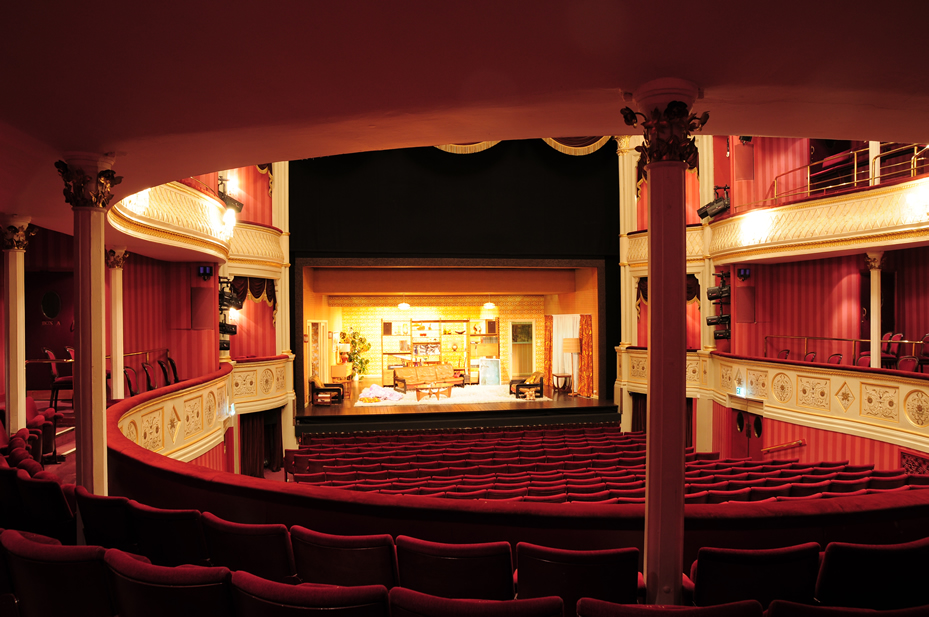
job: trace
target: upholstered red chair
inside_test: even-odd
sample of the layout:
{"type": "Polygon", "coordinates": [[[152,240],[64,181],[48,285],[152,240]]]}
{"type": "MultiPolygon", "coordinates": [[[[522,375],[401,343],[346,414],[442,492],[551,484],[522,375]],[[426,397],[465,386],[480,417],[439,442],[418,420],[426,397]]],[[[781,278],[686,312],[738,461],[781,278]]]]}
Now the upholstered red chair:
{"type": "Polygon", "coordinates": [[[746,600],[757,600],[765,609],[773,599],[782,599],[805,603],[813,603],[816,580],[819,568],[820,545],[814,542],[784,548],[748,550],[704,547],[699,550],[697,560],[691,565],[689,585],[685,579],[685,595],[690,591],[694,605],[705,606],[724,604],[746,600]]]}
{"type": "Polygon", "coordinates": [[[92,617],[110,617],[116,614],[116,607],[112,604],[107,579],[108,574],[104,559],[104,549],[96,546],[65,546],[38,542],[28,539],[18,531],[6,530],[0,536],[0,542],[5,552],[21,617],[47,617],[51,615],[77,615],[92,617]]]}
{"type": "Polygon", "coordinates": [[[77,486],[75,490],[75,496],[83,531],[85,542],[90,545],[96,545],[108,548],[117,548],[131,552],[136,550],[136,542],[133,536],[128,510],[128,499],[121,496],[105,496],[95,495],[86,490],[83,486],[77,486]]]}
{"type": "Polygon", "coordinates": [[[873,545],[833,542],[826,546],[816,586],[816,597],[822,605],[880,610],[898,609],[929,605],[929,585],[924,584],[929,578],[929,537],[912,542],[889,545],[873,545]]]}
{"type": "Polygon", "coordinates": [[[896,362],[896,370],[903,371],[914,372],[917,370],[919,359],[915,356],[907,355],[909,356],[901,356],[896,362]]]}
{"type": "Polygon", "coordinates": [[[552,597],[499,601],[468,599],[451,599],[433,596],[402,587],[395,587],[389,594],[391,617],[563,617],[563,604],[560,597],[552,597]]]}
{"type": "Polygon", "coordinates": [[[388,589],[398,584],[397,561],[393,538],[388,534],[360,536],[343,536],[320,533],[295,524],[290,531],[297,576],[305,582],[347,586],[382,585],[388,589]]]}
{"type": "Polygon", "coordinates": [[[929,606],[925,606],[876,612],[869,609],[863,609],[843,607],[830,607],[807,605],[781,600],[774,600],[765,613],[765,617],[842,617],[858,615],[876,617],[929,617],[929,606]]]}
{"type": "Polygon", "coordinates": [[[142,366],[146,379],[147,392],[157,389],[159,387],[156,373],[154,368],[149,362],[142,362],[142,366]]]}
{"type": "Polygon", "coordinates": [[[244,524],[227,521],[205,511],[200,517],[209,552],[211,565],[226,567],[233,571],[244,570],[268,580],[293,584],[296,580],[296,572],[288,527],[282,524],[244,524]]]}
{"type": "Polygon", "coordinates": [[[758,601],[750,600],[706,607],[692,607],[648,605],[617,604],[583,597],[577,604],[577,617],[760,617],[765,613],[758,601]]]}
{"type": "Polygon", "coordinates": [[[130,499],[127,504],[133,535],[138,541],[138,552],[151,560],[154,565],[173,566],[188,564],[210,566],[209,555],[202,527],[201,516],[199,510],[179,509],[181,510],[153,508],[130,499]]]}
{"type": "Polygon", "coordinates": [[[545,547],[527,543],[519,543],[516,548],[518,568],[517,585],[520,599],[545,597],[555,595],[561,597],[564,602],[565,617],[573,617],[577,602],[582,596],[618,603],[636,603],[640,588],[644,591],[644,581],[638,571],[639,553],[638,548],[630,548],[599,550],[569,550],[545,547]]]}
{"type": "MultiPolygon", "coordinates": [[[[882,359],[882,365],[884,357],[888,354],[890,344],[890,340],[893,335],[893,332],[885,332],[881,338],[880,352],[882,359]]],[[[856,366],[870,366],[870,360],[871,350],[866,351],[862,351],[855,362],[856,366]],[[864,361],[863,358],[867,358],[867,361],[864,361]]]]}
{"type": "Polygon", "coordinates": [[[812,362],[814,361],[816,356],[816,352],[814,351],[810,351],[805,354],[803,361],[806,362],[812,362]]]}
{"type": "Polygon", "coordinates": [[[49,406],[53,408],[57,412],[60,390],[73,390],[73,376],[62,376],[58,370],[57,359],[54,353],[50,349],[43,347],[42,350],[46,355],[49,361],[50,373],[52,382],[50,395],[49,406]]]}
{"type": "Polygon", "coordinates": [[[918,359],[918,370],[923,373],[923,366],[929,364],[929,332],[921,338],[921,343],[914,351],[914,352],[918,359]]]}
{"type": "Polygon", "coordinates": [[[317,613],[333,617],[390,617],[388,590],[381,585],[342,587],[309,584],[291,585],[269,581],[244,571],[237,571],[232,574],[232,599],[237,617],[276,617],[297,616],[317,613]]]}
{"type": "Polygon", "coordinates": [[[839,353],[834,353],[829,356],[827,360],[827,364],[842,364],[843,354],[839,353]]]}
{"type": "Polygon", "coordinates": [[[790,350],[788,349],[784,349],[779,351],[777,355],[777,359],[787,359],[789,358],[790,350]]]}
{"type": "Polygon", "coordinates": [[[170,368],[167,363],[163,360],[159,360],[157,361],[162,373],[165,385],[170,385],[177,382],[176,380],[172,380],[172,372],[170,368]]]}
{"type": "Polygon", "coordinates": [[[125,384],[128,398],[139,394],[139,386],[138,377],[136,371],[131,367],[127,366],[123,368],[126,384],[125,384]]]}
{"type": "Polygon", "coordinates": [[[15,480],[22,506],[22,516],[21,523],[24,529],[58,539],[64,544],[76,544],[76,521],[73,510],[61,485],[56,480],[42,474],[32,477],[24,470],[18,469],[15,480]]]}
{"type": "Polygon", "coordinates": [[[223,567],[207,567],[193,566],[171,567],[153,565],[117,549],[110,549],[105,552],[104,560],[110,571],[111,588],[120,617],[162,617],[168,615],[172,617],[230,617],[234,615],[231,599],[230,571],[223,567]]]}
{"type": "Polygon", "coordinates": [[[401,535],[396,537],[396,546],[400,585],[413,590],[446,598],[463,598],[493,600],[512,600],[515,596],[511,548],[508,542],[496,542],[473,544],[451,544],[431,542],[401,535]]]}

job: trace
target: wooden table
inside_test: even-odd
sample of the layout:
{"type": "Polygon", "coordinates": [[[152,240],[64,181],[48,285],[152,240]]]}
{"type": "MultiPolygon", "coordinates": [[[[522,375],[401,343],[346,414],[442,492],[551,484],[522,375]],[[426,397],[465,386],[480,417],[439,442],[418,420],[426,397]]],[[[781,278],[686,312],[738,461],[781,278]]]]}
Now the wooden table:
{"type": "Polygon", "coordinates": [[[450,382],[439,382],[435,383],[424,384],[413,386],[408,386],[407,390],[412,389],[416,391],[417,401],[434,396],[439,400],[441,395],[450,397],[452,388],[455,384],[450,382]]]}
{"type": "Polygon", "coordinates": [[[558,374],[552,373],[552,379],[553,383],[552,384],[553,390],[566,392],[571,390],[572,374],[558,374]],[[558,385],[559,379],[564,380],[561,386],[558,385]]]}

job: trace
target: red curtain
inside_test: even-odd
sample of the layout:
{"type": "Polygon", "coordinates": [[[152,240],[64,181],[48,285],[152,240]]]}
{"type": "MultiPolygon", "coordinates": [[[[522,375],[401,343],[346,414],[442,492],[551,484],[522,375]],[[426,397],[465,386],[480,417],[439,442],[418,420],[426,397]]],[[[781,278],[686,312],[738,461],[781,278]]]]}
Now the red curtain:
{"type": "Polygon", "coordinates": [[[544,383],[552,385],[552,357],[553,335],[553,315],[544,315],[544,378],[544,383]]]}
{"type": "Polygon", "coordinates": [[[241,475],[263,478],[264,458],[264,446],[265,442],[264,431],[265,425],[263,413],[252,413],[239,416],[240,462],[240,471],[241,475]]]}
{"type": "Polygon", "coordinates": [[[632,423],[631,430],[635,432],[645,432],[647,429],[647,395],[639,393],[631,393],[632,405],[632,423]]]}
{"type": "Polygon", "coordinates": [[[276,314],[276,294],[274,280],[270,279],[242,277],[235,277],[231,282],[232,289],[240,301],[244,302],[248,297],[257,302],[261,301],[263,296],[265,299],[273,308],[274,313],[276,314]]]}
{"type": "Polygon", "coordinates": [[[578,384],[577,391],[580,396],[589,397],[593,397],[593,346],[592,315],[580,315],[579,334],[581,349],[578,374],[578,384]]]}
{"type": "Polygon", "coordinates": [[[281,408],[267,410],[262,414],[264,417],[264,459],[267,463],[267,468],[271,471],[276,472],[280,471],[283,465],[283,457],[282,434],[280,421],[281,413],[281,408]]]}

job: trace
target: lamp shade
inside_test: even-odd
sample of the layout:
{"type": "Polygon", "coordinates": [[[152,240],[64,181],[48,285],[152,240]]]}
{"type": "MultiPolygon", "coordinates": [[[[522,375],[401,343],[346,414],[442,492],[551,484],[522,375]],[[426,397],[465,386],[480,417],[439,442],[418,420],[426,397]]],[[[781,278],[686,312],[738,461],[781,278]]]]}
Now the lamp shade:
{"type": "Polygon", "coordinates": [[[580,338],[564,338],[562,348],[563,353],[580,353],[580,338]]]}
{"type": "Polygon", "coordinates": [[[338,351],[341,353],[349,353],[351,350],[351,345],[346,343],[340,343],[338,346],[338,351]]]}

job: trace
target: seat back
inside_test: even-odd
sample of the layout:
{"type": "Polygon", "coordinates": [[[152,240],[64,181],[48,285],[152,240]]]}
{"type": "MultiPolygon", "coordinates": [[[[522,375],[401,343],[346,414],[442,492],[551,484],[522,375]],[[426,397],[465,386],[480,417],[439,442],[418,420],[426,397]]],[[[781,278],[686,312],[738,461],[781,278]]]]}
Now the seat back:
{"type": "Polygon", "coordinates": [[[497,542],[474,544],[450,544],[430,542],[400,535],[396,538],[397,560],[401,586],[424,593],[445,598],[463,598],[493,600],[512,600],[515,594],[513,579],[512,556],[510,545],[506,542],[497,542]]]}
{"type": "Polygon", "coordinates": [[[290,531],[297,574],[302,581],[306,582],[346,586],[382,585],[388,589],[398,585],[397,560],[393,538],[389,534],[360,536],[338,536],[313,531],[301,526],[293,526],[290,531]]]}
{"type": "Polygon", "coordinates": [[[232,595],[237,617],[283,617],[293,615],[306,615],[314,611],[333,617],[390,617],[388,591],[384,586],[325,587],[305,584],[295,586],[266,580],[244,571],[237,571],[232,574],[232,595]]]}
{"type": "Polygon", "coordinates": [[[561,598],[555,597],[501,601],[492,601],[468,599],[451,599],[429,595],[402,587],[395,587],[389,593],[391,617],[561,617],[563,613],[563,604],[561,598]]]}
{"type": "Polygon", "coordinates": [[[208,512],[203,512],[201,519],[212,566],[225,566],[231,570],[246,570],[265,579],[281,582],[292,581],[296,573],[289,533],[286,526],[279,524],[242,524],[226,521],[208,512]]]}
{"type": "Polygon", "coordinates": [[[929,537],[912,542],[890,545],[871,545],[836,542],[830,543],[825,550],[816,586],[816,597],[822,605],[881,610],[899,609],[925,605],[929,605],[929,586],[925,585],[929,571],[929,537]]]}
{"type": "Polygon", "coordinates": [[[58,539],[64,544],[76,544],[76,519],[59,483],[51,479],[32,478],[24,469],[18,469],[16,475],[16,483],[22,505],[22,523],[25,529],[58,539]]]}
{"type": "Polygon", "coordinates": [[[804,358],[804,362],[813,362],[816,356],[816,352],[814,351],[810,351],[805,354],[804,358]]]}
{"type": "Polygon", "coordinates": [[[790,349],[783,349],[778,352],[777,357],[779,359],[788,359],[790,353],[790,349]]]}
{"type": "Polygon", "coordinates": [[[902,356],[897,360],[897,364],[896,369],[902,371],[915,371],[917,367],[918,363],[918,358],[914,356],[902,356]]]}
{"type": "Polygon", "coordinates": [[[85,540],[87,544],[101,546],[107,548],[117,548],[133,552],[137,549],[128,510],[128,499],[120,496],[101,496],[92,494],[82,486],[77,486],[75,490],[75,497],[80,516],[85,540]]]}
{"type": "Polygon", "coordinates": [[[164,385],[170,385],[176,382],[172,381],[167,363],[163,360],[158,360],[158,363],[161,369],[164,380],[164,385]]]}
{"type": "Polygon", "coordinates": [[[889,351],[890,340],[893,335],[893,332],[887,332],[882,336],[881,351],[883,353],[888,353],[889,351]]]}
{"type": "Polygon", "coordinates": [[[231,572],[225,567],[166,567],[149,564],[117,549],[110,549],[105,552],[104,560],[109,569],[111,586],[120,617],[156,617],[168,615],[175,617],[232,617],[233,613],[230,584],[231,572]]]}
{"type": "Polygon", "coordinates": [[[892,335],[888,348],[887,353],[896,356],[899,352],[900,343],[899,342],[903,337],[903,333],[897,333],[892,335]]]}
{"type": "Polygon", "coordinates": [[[827,360],[827,364],[841,364],[843,358],[843,354],[839,353],[834,353],[829,356],[827,360]]]}
{"type": "Polygon", "coordinates": [[[183,564],[210,565],[209,554],[203,532],[200,512],[196,510],[177,510],[153,508],[129,499],[127,506],[132,527],[131,532],[138,541],[138,552],[151,560],[153,564],[165,566],[174,566],[183,564]]]}
{"type": "Polygon", "coordinates": [[[519,543],[516,548],[518,568],[518,589],[520,598],[538,598],[555,595],[561,597],[564,603],[566,617],[574,616],[578,599],[585,597],[626,604],[635,604],[637,600],[639,549],[633,548],[582,551],[550,548],[527,543],[519,543]]]}
{"type": "Polygon", "coordinates": [[[0,542],[5,552],[21,617],[46,617],[50,615],[65,615],[78,614],[89,617],[110,617],[116,614],[115,608],[111,602],[107,581],[107,571],[104,561],[104,549],[96,546],[65,546],[35,542],[25,537],[18,531],[6,530],[0,536],[0,542]]]}
{"type": "Polygon", "coordinates": [[[126,382],[126,388],[130,397],[136,396],[139,392],[138,387],[138,380],[136,371],[131,367],[127,366],[123,368],[126,382]]]}
{"type": "Polygon", "coordinates": [[[151,364],[147,362],[143,362],[142,367],[144,371],[146,377],[147,391],[155,390],[158,386],[157,376],[155,372],[154,368],[151,364]]]}
{"type": "Polygon", "coordinates": [[[691,577],[694,581],[694,605],[707,606],[730,603],[745,600],[757,600],[765,609],[775,598],[804,603],[813,603],[819,563],[820,545],[812,542],[785,548],[749,550],[714,548],[701,548],[691,570],[691,577]]]}
{"type": "Polygon", "coordinates": [[[173,358],[167,355],[167,361],[171,369],[173,377],[173,383],[178,383],[180,380],[178,376],[178,372],[176,364],[173,358]]]}
{"type": "Polygon", "coordinates": [[[856,361],[856,366],[861,367],[870,367],[870,355],[866,355],[862,354],[856,361]]]}
{"type": "Polygon", "coordinates": [[[55,360],[57,359],[54,353],[49,349],[43,346],[42,351],[47,355],[47,359],[51,361],[49,364],[51,377],[52,381],[57,380],[60,376],[55,360]]]}
{"type": "Polygon", "coordinates": [[[585,598],[578,601],[577,612],[578,617],[760,617],[765,614],[760,604],[753,600],[744,601],[709,607],[689,607],[650,605],[649,606],[623,605],[606,602],[594,599],[585,598]]]}

